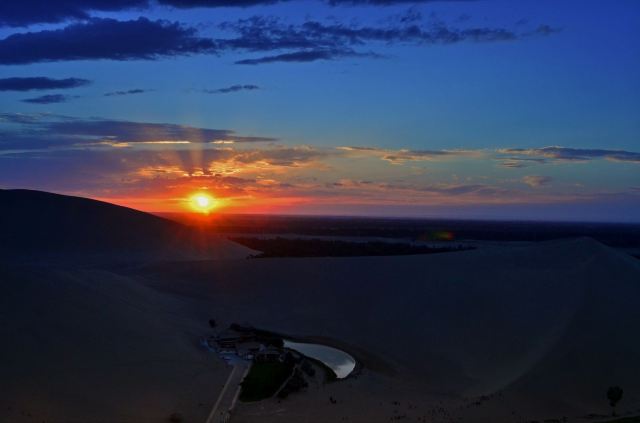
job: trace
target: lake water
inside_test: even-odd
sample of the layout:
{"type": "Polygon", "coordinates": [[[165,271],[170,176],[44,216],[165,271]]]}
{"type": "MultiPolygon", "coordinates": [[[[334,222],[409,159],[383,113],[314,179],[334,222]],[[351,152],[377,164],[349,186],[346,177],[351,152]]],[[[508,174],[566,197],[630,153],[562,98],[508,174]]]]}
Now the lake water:
{"type": "Polygon", "coordinates": [[[338,379],[342,379],[348,376],[354,370],[356,363],[355,359],[347,353],[338,349],[319,344],[303,343],[295,342],[284,340],[284,347],[294,350],[306,356],[320,361],[334,371],[338,379]]]}

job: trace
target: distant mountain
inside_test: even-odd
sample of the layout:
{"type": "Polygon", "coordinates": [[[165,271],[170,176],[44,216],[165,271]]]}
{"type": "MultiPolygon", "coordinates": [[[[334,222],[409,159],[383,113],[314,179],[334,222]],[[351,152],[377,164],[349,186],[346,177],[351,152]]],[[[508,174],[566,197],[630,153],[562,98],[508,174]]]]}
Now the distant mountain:
{"type": "Polygon", "coordinates": [[[205,258],[226,257],[245,257],[251,250],[169,220],[136,210],[90,199],[29,190],[0,190],[0,252],[11,255],[45,253],[56,255],[72,253],[87,254],[112,254],[129,253],[162,254],[178,258],[182,256],[194,258],[194,254],[205,258]]]}

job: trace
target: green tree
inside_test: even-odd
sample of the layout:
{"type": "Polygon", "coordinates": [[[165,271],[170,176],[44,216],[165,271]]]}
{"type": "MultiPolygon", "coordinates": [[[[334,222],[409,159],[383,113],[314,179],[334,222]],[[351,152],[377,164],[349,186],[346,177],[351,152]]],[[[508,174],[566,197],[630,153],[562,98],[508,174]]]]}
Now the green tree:
{"type": "Polygon", "coordinates": [[[612,416],[616,416],[615,408],[618,402],[622,399],[623,393],[623,389],[618,386],[613,386],[608,388],[607,393],[607,397],[612,408],[612,416]]]}

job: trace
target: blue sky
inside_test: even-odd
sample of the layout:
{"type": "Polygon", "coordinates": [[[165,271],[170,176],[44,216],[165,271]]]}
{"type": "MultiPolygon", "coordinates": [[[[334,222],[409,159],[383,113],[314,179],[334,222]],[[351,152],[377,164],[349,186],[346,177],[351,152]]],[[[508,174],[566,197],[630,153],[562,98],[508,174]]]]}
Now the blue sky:
{"type": "Polygon", "coordinates": [[[249,1],[248,7],[216,7],[227,0],[163,0],[164,6],[147,0],[66,0],[53,5],[37,0],[0,5],[0,187],[42,189],[95,197],[153,211],[178,210],[193,189],[206,190],[220,199],[221,212],[254,212],[395,215],[578,220],[640,220],[640,21],[640,4],[636,1],[337,1],[249,1]],[[112,129],[126,120],[127,128],[112,129]]]}

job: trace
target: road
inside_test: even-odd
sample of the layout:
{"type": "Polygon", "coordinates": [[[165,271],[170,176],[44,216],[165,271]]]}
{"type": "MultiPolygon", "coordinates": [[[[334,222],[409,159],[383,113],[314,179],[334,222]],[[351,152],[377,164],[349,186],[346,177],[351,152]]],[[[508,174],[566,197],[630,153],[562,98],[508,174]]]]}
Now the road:
{"type": "Polygon", "coordinates": [[[229,420],[231,411],[235,405],[240,391],[240,384],[246,375],[251,364],[250,362],[242,361],[238,360],[234,365],[232,370],[215,403],[210,414],[205,423],[227,423],[229,420]]]}

